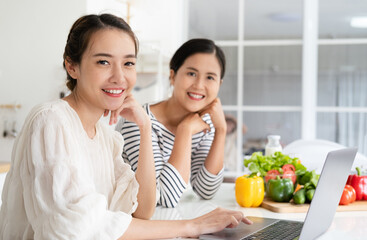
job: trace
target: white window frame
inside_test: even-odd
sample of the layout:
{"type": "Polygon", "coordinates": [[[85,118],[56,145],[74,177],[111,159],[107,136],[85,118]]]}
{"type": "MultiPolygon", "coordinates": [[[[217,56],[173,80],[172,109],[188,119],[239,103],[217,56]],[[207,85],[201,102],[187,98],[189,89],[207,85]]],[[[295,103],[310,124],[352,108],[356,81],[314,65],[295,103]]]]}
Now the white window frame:
{"type": "MultiPolygon", "coordinates": [[[[238,176],[243,173],[243,140],[242,136],[243,118],[243,113],[250,112],[298,112],[302,114],[301,123],[301,138],[311,140],[316,138],[317,120],[317,113],[326,112],[348,112],[367,113],[367,107],[351,107],[317,106],[317,90],[318,68],[318,46],[323,45],[363,45],[367,44],[367,39],[319,39],[318,32],[319,0],[303,0],[303,40],[292,39],[272,40],[245,40],[245,7],[246,0],[238,0],[238,39],[226,41],[215,41],[220,47],[237,47],[238,68],[237,69],[237,105],[223,105],[224,111],[235,111],[237,116],[237,171],[226,172],[226,176],[238,176]],[[245,47],[258,47],[260,46],[302,46],[302,102],[300,106],[259,106],[243,105],[243,92],[244,72],[243,67],[244,61],[245,47]]],[[[185,33],[187,37],[188,30],[186,27],[185,33]]],[[[188,19],[188,11],[186,11],[186,19],[188,19]]],[[[189,9],[187,4],[185,9],[189,9]]]]}

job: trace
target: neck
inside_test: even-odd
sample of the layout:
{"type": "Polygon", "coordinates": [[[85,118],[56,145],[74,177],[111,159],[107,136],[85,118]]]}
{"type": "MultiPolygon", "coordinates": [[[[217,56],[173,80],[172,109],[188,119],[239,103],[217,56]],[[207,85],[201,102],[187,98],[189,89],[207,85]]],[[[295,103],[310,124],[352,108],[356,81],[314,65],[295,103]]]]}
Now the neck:
{"type": "Polygon", "coordinates": [[[85,131],[90,138],[94,137],[96,133],[96,129],[95,126],[98,121],[102,115],[104,111],[91,104],[79,97],[75,92],[72,92],[72,93],[63,99],[64,100],[68,102],[71,107],[75,110],[79,117],[85,131]]]}
{"type": "Polygon", "coordinates": [[[167,101],[163,102],[164,106],[163,107],[165,113],[166,119],[168,124],[172,126],[178,126],[178,124],[191,112],[189,112],[180,106],[181,105],[177,103],[174,98],[170,97],[167,101]]]}

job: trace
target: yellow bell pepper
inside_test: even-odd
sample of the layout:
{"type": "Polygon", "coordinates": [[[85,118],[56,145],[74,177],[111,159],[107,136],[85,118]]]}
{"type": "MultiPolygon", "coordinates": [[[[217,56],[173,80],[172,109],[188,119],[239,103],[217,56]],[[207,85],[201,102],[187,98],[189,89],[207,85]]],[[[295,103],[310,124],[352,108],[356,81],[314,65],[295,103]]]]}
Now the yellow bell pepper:
{"type": "Polygon", "coordinates": [[[249,177],[248,175],[244,175],[237,178],[235,184],[235,190],[236,200],[238,204],[242,207],[259,207],[262,202],[264,198],[264,181],[262,177],[257,176],[249,177]]]}

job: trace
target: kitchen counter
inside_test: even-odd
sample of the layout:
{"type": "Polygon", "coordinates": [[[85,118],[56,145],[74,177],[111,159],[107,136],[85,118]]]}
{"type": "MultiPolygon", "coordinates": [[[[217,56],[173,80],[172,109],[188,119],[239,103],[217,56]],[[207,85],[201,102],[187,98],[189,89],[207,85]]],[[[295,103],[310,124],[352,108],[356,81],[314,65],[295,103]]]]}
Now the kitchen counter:
{"type": "MultiPolygon", "coordinates": [[[[185,192],[176,208],[169,208],[157,207],[154,215],[152,219],[162,220],[167,219],[173,220],[194,218],[204,214],[218,207],[242,211],[247,216],[252,216],[273,218],[295,220],[302,221],[305,219],[306,213],[276,213],[263,208],[242,208],[236,203],[234,185],[233,183],[223,183],[213,199],[211,200],[202,200],[190,189],[185,192]]],[[[317,239],[319,240],[333,240],[346,239],[351,240],[366,239],[367,233],[367,211],[352,211],[348,212],[336,212],[332,223],[327,232],[317,239]]]]}
{"type": "Polygon", "coordinates": [[[8,162],[0,162],[0,173],[5,173],[9,171],[10,167],[10,163],[8,162]]]}

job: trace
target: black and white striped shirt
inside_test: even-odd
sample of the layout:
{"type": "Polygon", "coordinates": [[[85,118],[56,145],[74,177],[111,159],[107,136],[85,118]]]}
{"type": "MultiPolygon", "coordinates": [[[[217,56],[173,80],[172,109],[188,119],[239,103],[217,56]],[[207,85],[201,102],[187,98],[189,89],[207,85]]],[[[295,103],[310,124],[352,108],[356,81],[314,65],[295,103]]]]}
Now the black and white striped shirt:
{"type": "MultiPolygon", "coordinates": [[[[158,204],[167,207],[175,207],[188,185],[185,182],[176,168],[168,162],[172,152],[175,136],[163,125],[157,120],[150,110],[149,104],[145,104],[143,107],[151,118],[152,128],[152,136],[153,152],[154,156],[157,186],[157,190],[159,194],[158,204]]],[[[216,175],[212,174],[204,167],[204,163],[207,157],[214,138],[215,129],[211,120],[209,114],[204,114],[203,119],[210,127],[210,131],[198,133],[192,136],[191,159],[191,171],[190,182],[194,192],[204,199],[211,199],[219,188],[223,178],[223,169],[216,175]]],[[[139,153],[140,139],[140,132],[137,125],[122,118],[115,128],[122,134],[125,142],[122,156],[126,162],[130,164],[133,170],[136,171],[139,153]]]]}

